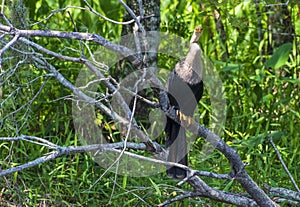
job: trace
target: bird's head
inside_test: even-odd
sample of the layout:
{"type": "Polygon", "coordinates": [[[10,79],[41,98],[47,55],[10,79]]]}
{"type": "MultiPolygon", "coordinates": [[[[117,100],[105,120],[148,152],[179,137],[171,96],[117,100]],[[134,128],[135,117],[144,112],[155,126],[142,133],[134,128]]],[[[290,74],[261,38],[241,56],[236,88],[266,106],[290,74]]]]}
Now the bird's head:
{"type": "Polygon", "coordinates": [[[197,26],[195,29],[195,30],[196,33],[200,33],[200,35],[203,30],[202,26],[197,26]]]}
{"type": "Polygon", "coordinates": [[[190,41],[190,43],[196,43],[199,39],[202,33],[203,29],[203,27],[201,26],[196,26],[196,29],[195,27],[194,32],[190,41]]]}

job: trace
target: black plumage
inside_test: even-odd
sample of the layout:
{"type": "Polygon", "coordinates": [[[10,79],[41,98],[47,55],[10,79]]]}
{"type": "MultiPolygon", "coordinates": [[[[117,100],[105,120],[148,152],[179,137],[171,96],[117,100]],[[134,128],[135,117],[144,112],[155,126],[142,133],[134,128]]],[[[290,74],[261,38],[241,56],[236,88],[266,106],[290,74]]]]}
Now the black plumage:
{"type": "MultiPolygon", "coordinates": [[[[191,38],[189,51],[186,57],[179,61],[169,75],[167,83],[168,96],[170,101],[170,105],[179,110],[184,114],[189,116],[193,116],[196,107],[203,94],[203,87],[202,74],[203,68],[200,56],[201,49],[197,42],[202,32],[202,27],[199,26],[195,28],[192,38],[191,38]]],[[[166,147],[169,153],[168,156],[168,161],[188,165],[186,133],[184,128],[168,117],[165,130],[166,132],[166,147]]],[[[186,175],[186,171],[177,167],[166,168],[168,177],[172,177],[175,179],[183,179],[186,175]]]]}

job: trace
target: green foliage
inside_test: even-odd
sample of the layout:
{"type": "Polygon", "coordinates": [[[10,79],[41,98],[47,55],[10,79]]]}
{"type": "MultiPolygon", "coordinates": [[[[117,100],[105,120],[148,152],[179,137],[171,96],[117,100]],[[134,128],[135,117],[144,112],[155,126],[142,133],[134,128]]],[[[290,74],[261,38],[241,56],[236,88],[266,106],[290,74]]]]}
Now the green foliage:
{"type": "Polygon", "coordinates": [[[270,67],[276,69],[280,68],[281,67],[286,63],[289,58],[289,54],[290,54],[292,48],[292,44],[291,43],[287,43],[282,45],[278,48],[276,50],[269,60],[267,61],[266,61],[265,65],[266,67],[270,67]]]}
{"type": "MultiPolygon", "coordinates": [[[[161,31],[188,38],[196,25],[204,25],[204,32],[200,42],[205,54],[213,63],[220,74],[227,103],[227,119],[222,138],[240,153],[243,160],[249,162],[246,170],[260,186],[265,183],[275,186],[291,188],[291,184],[266,137],[271,135],[295,180],[299,180],[300,176],[298,168],[300,155],[299,133],[300,123],[299,101],[300,83],[299,79],[300,67],[300,57],[299,38],[300,32],[299,7],[292,3],[288,6],[296,35],[293,42],[283,44],[270,53],[268,49],[273,42],[268,30],[268,13],[261,2],[259,6],[260,16],[256,12],[256,5],[251,1],[200,1],[161,1],[161,31]],[[221,33],[218,29],[213,15],[215,10],[219,12],[225,33],[221,33]],[[258,29],[258,18],[262,24],[262,31],[258,29]]],[[[31,169],[26,170],[1,179],[1,198],[0,205],[9,203],[36,206],[44,204],[51,206],[101,206],[105,205],[116,206],[154,206],[168,198],[172,198],[185,190],[191,190],[187,184],[177,189],[174,180],[168,179],[163,173],[146,178],[136,178],[121,176],[115,177],[114,173],[108,173],[97,182],[105,169],[97,165],[88,154],[67,156],[31,169]]],[[[46,73],[25,62],[18,66],[17,72],[12,74],[3,87],[4,95],[14,94],[7,102],[0,101],[1,106],[0,111],[1,118],[6,117],[0,124],[0,136],[8,136],[27,134],[44,137],[57,144],[67,146],[81,144],[74,132],[71,108],[71,102],[60,98],[70,95],[69,91],[61,86],[56,80],[45,76],[46,73]],[[22,105],[33,100],[29,110],[22,105]],[[37,99],[32,99],[42,86],[42,89],[37,99]],[[17,114],[9,113],[20,108],[17,114]]],[[[58,0],[60,1],[24,0],[25,8],[20,0],[11,5],[14,10],[5,11],[12,21],[20,20],[16,16],[22,14],[26,24],[18,23],[19,28],[40,29],[87,32],[99,34],[111,41],[121,35],[121,26],[112,24],[88,12],[77,9],[57,10],[68,6],[84,6],[84,1],[58,0]],[[44,19],[52,12],[53,16],[48,19],[44,19]],[[42,22],[36,25],[29,25],[35,22],[42,22]],[[75,24],[71,21],[70,14],[75,24]],[[29,16],[28,22],[25,16],[29,16]]],[[[1,169],[4,169],[27,162],[47,153],[47,149],[23,142],[13,143],[2,142],[0,156],[1,169]]],[[[195,169],[224,173],[229,173],[230,167],[224,156],[215,151],[205,161],[198,159],[204,144],[204,140],[198,139],[189,153],[190,166],[195,169]]],[[[85,55],[89,57],[89,52],[86,47],[82,48],[78,41],[43,38],[35,38],[35,41],[49,49],[65,55],[78,56],[85,55]]],[[[124,10],[116,0],[112,1],[88,1],[99,13],[121,22],[124,10]]],[[[75,81],[82,65],[51,59],[50,63],[56,66],[59,71],[72,82],[75,81]]],[[[110,141],[121,140],[114,124],[102,114],[98,114],[95,124],[105,128],[105,133],[110,141]]],[[[210,96],[206,91],[199,105],[201,122],[209,128],[209,117],[211,113],[210,96]]],[[[211,185],[222,190],[240,192],[241,188],[237,183],[204,178],[211,185]]],[[[16,64],[24,56],[7,51],[3,68],[13,71],[16,64]]],[[[159,54],[159,68],[171,69],[177,61],[164,54],[159,54]]],[[[192,198],[176,205],[179,206],[199,206],[203,203],[211,201],[204,199],[192,198]]],[[[100,48],[92,43],[89,47],[92,53],[100,48]]],[[[167,78],[167,70],[162,70],[163,76],[167,78]]],[[[148,120],[140,120],[146,125],[148,120]]],[[[24,49],[24,45],[18,46],[24,49]]]]}

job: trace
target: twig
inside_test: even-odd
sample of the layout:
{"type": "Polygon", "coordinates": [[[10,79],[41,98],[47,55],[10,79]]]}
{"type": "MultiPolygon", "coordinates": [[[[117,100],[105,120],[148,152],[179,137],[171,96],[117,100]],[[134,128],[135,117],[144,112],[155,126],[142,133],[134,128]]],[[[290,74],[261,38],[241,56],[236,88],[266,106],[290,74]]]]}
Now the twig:
{"type": "MultiPolygon", "coordinates": [[[[141,11],[142,13],[140,16],[141,18],[137,17],[132,10],[123,0],[119,0],[120,3],[125,7],[128,12],[132,17],[135,21],[135,23],[142,33],[142,39],[144,47],[144,51],[149,51],[149,46],[146,37],[146,32],[143,26],[140,22],[140,19],[143,17],[143,11],[141,11]]],[[[137,32],[137,30],[134,25],[133,31],[134,29],[135,36],[134,34],[136,45],[138,50],[140,50],[140,47],[139,42],[136,36],[137,36],[136,30],[137,32]]],[[[144,65],[147,61],[146,62],[147,57],[147,53],[145,53],[143,58],[142,62],[144,65]]],[[[140,3],[139,6],[140,9],[143,10],[141,2],[138,3],[140,3]]]]}
{"type": "Polygon", "coordinates": [[[160,107],[160,104],[158,102],[149,100],[146,98],[130,90],[129,89],[122,86],[119,88],[121,88],[127,92],[131,95],[135,96],[142,101],[148,104],[153,107],[158,108],[160,107]]]}
{"type": "Polygon", "coordinates": [[[189,192],[185,192],[175,197],[176,198],[169,199],[158,205],[158,207],[162,207],[167,206],[177,201],[183,200],[183,199],[192,197],[199,196],[199,193],[195,192],[187,191],[189,192]]]}
{"type": "Polygon", "coordinates": [[[84,63],[86,60],[87,59],[81,58],[72,57],[63,55],[60,54],[47,49],[38,44],[27,39],[28,38],[21,37],[20,40],[21,41],[28,45],[29,45],[44,53],[54,57],[58,58],[62,60],[73,62],[84,63]]]}
{"type": "Polygon", "coordinates": [[[142,33],[145,34],[146,32],[143,26],[140,22],[139,20],[130,7],[128,7],[128,6],[123,0],[119,0],[120,3],[124,6],[127,11],[135,21],[142,33]]]}
{"type": "Polygon", "coordinates": [[[140,43],[138,29],[138,25],[135,23],[133,27],[133,33],[136,49],[137,53],[140,58],[142,54],[141,44],[140,43]]]}
{"type": "MultiPolygon", "coordinates": [[[[115,184],[117,181],[118,172],[119,168],[120,160],[123,155],[124,154],[126,149],[126,145],[128,141],[131,130],[132,124],[134,119],[134,115],[136,110],[137,97],[135,96],[134,98],[133,107],[129,123],[127,130],[127,131],[124,142],[124,146],[120,153],[118,157],[112,165],[115,163],[117,163],[115,176],[114,179],[114,183],[111,194],[109,202],[111,202],[111,200],[113,197],[114,192],[116,184],[115,186],[115,184]]],[[[139,92],[138,91],[138,86],[141,80],[138,80],[136,84],[135,85],[135,93],[139,92]]]]}
{"type": "Polygon", "coordinates": [[[143,3],[142,0],[138,0],[139,8],[141,19],[145,18],[144,17],[145,11],[143,7],[143,3]]]}
{"type": "MultiPolygon", "coordinates": [[[[126,22],[119,22],[111,19],[101,14],[96,11],[88,4],[88,8],[86,8],[78,6],[67,6],[67,7],[54,10],[51,11],[51,14],[50,14],[45,18],[41,20],[30,25],[31,26],[37,25],[38,24],[44,21],[48,21],[55,13],[62,12],[69,9],[78,9],[86,11],[89,11],[102,18],[112,23],[116,24],[125,25],[130,24],[134,22],[134,19],[131,20],[126,22]]],[[[85,0],[83,1],[87,2],[85,0]]]]}
{"type": "Polygon", "coordinates": [[[50,76],[46,76],[46,77],[43,81],[43,82],[38,91],[34,95],[31,99],[31,100],[26,103],[28,106],[21,119],[25,119],[24,121],[17,131],[17,134],[19,134],[19,133],[23,127],[24,127],[27,122],[32,105],[35,100],[40,94],[45,86],[49,77],[50,76]]]}
{"type": "MultiPolygon", "coordinates": [[[[6,23],[11,27],[13,27],[13,26],[6,16],[5,14],[4,16],[4,12],[3,9],[4,11],[4,6],[3,6],[1,11],[1,15],[6,23]]],[[[4,4],[5,1],[3,0],[2,3],[4,4]]]]}
{"type": "Polygon", "coordinates": [[[111,179],[111,181],[115,182],[116,185],[123,190],[128,193],[131,194],[138,199],[144,203],[144,205],[149,206],[147,207],[151,207],[152,206],[148,203],[141,197],[135,193],[130,191],[133,191],[131,190],[127,190],[127,189],[123,187],[119,184],[111,179]]]}
{"type": "Polygon", "coordinates": [[[58,147],[59,146],[53,143],[48,141],[48,140],[40,138],[35,136],[21,135],[20,136],[12,137],[0,137],[0,141],[27,141],[36,144],[48,147],[50,149],[54,149],[58,147]]]}
{"type": "Polygon", "coordinates": [[[272,4],[267,4],[264,0],[263,3],[264,1],[264,6],[267,7],[280,6],[288,6],[289,2],[289,0],[288,0],[284,3],[272,4]]]}
{"type": "Polygon", "coordinates": [[[108,21],[115,24],[123,25],[127,25],[132,23],[136,20],[133,19],[125,22],[119,22],[111,19],[99,13],[91,7],[91,5],[85,0],[84,1],[86,4],[89,10],[93,13],[107,21],[108,21]]]}
{"type": "Polygon", "coordinates": [[[177,184],[179,186],[185,183],[193,177],[197,175],[199,176],[203,176],[212,178],[221,179],[232,180],[233,178],[229,175],[231,174],[221,174],[205,171],[201,171],[190,169],[188,172],[188,173],[187,177],[186,177],[177,184]]]}
{"type": "MultiPolygon", "coordinates": [[[[47,77],[46,78],[43,83],[43,84],[40,88],[38,92],[35,94],[31,100],[20,106],[20,107],[13,111],[0,118],[0,123],[8,117],[9,117],[17,113],[23,109],[27,106],[28,106],[28,108],[24,114],[29,113],[30,105],[37,97],[40,93],[42,89],[45,85],[46,82],[45,82],[49,76],[49,74],[46,74],[39,76],[35,78],[27,83],[26,84],[28,85],[39,79],[43,77],[47,77]]],[[[7,101],[11,99],[14,96],[12,95],[19,94],[17,93],[21,90],[22,86],[18,85],[20,86],[14,91],[10,93],[8,97],[3,101],[1,102],[0,107],[7,101]]],[[[23,116],[24,118],[24,115],[23,116]]]]}
{"type": "MultiPolygon", "coordinates": [[[[118,103],[121,107],[124,112],[125,116],[126,119],[130,120],[132,112],[129,107],[124,100],[122,96],[118,91],[118,87],[117,89],[112,83],[107,80],[105,80],[105,78],[104,74],[95,67],[95,65],[88,61],[86,61],[85,64],[89,70],[93,72],[98,79],[102,79],[104,84],[105,84],[109,91],[114,94],[118,103]]],[[[134,125],[137,126],[137,124],[135,120],[132,121],[134,121],[134,125]]]]}
{"type": "Polygon", "coordinates": [[[13,44],[17,42],[17,41],[20,36],[18,33],[16,33],[13,39],[6,44],[0,51],[0,65],[2,61],[2,56],[5,51],[10,48],[13,44]]]}
{"type": "Polygon", "coordinates": [[[271,136],[270,138],[269,136],[269,141],[271,144],[273,148],[274,149],[277,156],[284,169],[288,175],[291,181],[298,192],[300,192],[300,190],[298,186],[293,177],[289,171],[282,158],[279,151],[274,143],[271,136]]]}
{"type": "MultiPolygon", "coordinates": [[[[77,33],[78,31],[78,30],[75,22],[70,12],[69,11],[67,12],[69,16],[74,27],[74,29],[77,33]]],[[[81,57],[85,57],[84,52],[83,44],[82,41],[79,41],[79,43],[81,51],[81,57]]]]}

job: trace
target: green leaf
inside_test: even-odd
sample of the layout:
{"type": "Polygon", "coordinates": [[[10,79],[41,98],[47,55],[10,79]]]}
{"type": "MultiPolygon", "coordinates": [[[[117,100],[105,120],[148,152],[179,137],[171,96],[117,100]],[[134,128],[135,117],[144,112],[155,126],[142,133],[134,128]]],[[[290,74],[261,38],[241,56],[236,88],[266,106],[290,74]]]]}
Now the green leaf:
{"type": "Polygon", "coordinates": [[[150,181],[155,189],[157,194],[160,196],[161,196],[161,192],[157,184],[156,183],[152,181],[153,180],[149,178],[150,181]]]}
{"type": "Polygon", "coordinates": [[[128,176],[124,176],[123,179],[122,187],[125,189],[127,185],[127,180],[128,176]]]}
{"type": "Polygon", "coordinates": [[[229,64],[229,65],[222,68],[221,71],[224,72],[235,70],[236,70],[240,69],[240,65],[236,64],[229,64]]]}
{"type": "Polygon", "coordinates": [[[288,59],[289,58],[289,54],[292,48],[292,44],[290,43],[286,43],[277,48],[274,52],[270,59],[266,61],[265,65],[266,67],[270,67],[276,69],[284,65],[288,59]]]}
{"type": "Polygon", "coordinates": [[[226,185],[224,189],[222,190],[227,191],[230,189],[234,182],[234,180],[230,180],[226,185]]]}

